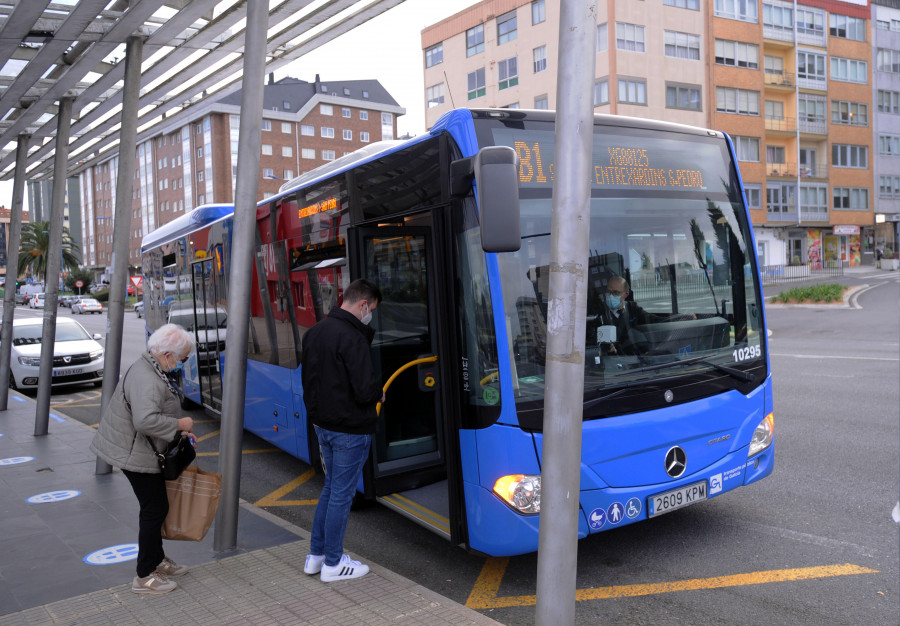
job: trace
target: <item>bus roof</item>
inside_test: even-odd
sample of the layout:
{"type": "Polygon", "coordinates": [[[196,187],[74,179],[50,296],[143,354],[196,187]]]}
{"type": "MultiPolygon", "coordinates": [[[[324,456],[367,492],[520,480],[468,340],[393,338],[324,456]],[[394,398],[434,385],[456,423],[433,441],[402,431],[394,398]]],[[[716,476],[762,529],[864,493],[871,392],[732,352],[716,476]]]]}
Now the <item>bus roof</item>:
{"type": "Polygon", "coordinates": [[[180,216],[173,220],[161,226],[145,236],[142,242],[142,253],[148,250],[168,242],[178,239],[187,234],[233,215],[233,205],[227,204],[209,204],[200,206],[188,213],[180,216]]]}

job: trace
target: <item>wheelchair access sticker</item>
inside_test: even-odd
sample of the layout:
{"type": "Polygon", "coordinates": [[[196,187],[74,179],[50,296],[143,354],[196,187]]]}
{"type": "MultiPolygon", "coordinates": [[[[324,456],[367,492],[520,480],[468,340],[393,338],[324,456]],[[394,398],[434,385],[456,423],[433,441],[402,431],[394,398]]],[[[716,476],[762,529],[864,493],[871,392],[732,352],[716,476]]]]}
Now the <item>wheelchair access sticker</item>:
{"type": "Polygon", "coordinates": [[[82,559],[85,563],[93,565],[107,565],[125,562],[136,559],[138,552],[138,544],[133,543],[129,544],[122,544],[100,549],[87,555],[82,559]]]}
{"type": "Polygon", "coordinates": [[[57,491],[47,492],[34,495],[26,499],[26,502],[31,503],[43,503],[58,502],[70,499],[81,495],[81,492],[76,490],[61,490],[57,491]]]}

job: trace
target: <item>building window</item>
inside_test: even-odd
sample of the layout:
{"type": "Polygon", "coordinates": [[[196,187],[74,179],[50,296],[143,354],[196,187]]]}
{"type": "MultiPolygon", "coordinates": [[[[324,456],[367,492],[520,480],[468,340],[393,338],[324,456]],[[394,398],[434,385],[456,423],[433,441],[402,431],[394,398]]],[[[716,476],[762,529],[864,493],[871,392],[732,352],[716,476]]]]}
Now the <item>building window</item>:
{"type": "Polygon", "coordinates": [[[824,14],[820,12],[806,9],[798,6],[796,20],[796,26],[798,34],[803,35],[820,40],[824,40],[824,14]]]}
{"type": "Polygon", "coordinates": [[[766,201],[768,213],[773,214],[786,214],[792,210],[794,206],[794,198],[796,190],[796,186],[788,183],[783,184],[773,183],[767,183],[766,196],[766,201]]]}
{"type": "Polygon", "coordinates": [[[663,5],[693,10],[699,10],[699,0],[664,0],[663,5]]]}
{"type": "Polygon", "coordinates": [[[342,117],[345,118],[351,118],[352,116],[351,109],[349,108],[343,107],[342,110],[342,117]]]}
{"type": "Polygon", "coordinates": [[[293,151],[292,146],[282,146],[281,150],[283,158],[284,157],[292,158],[293,156],[293,151]]]}
{"type": "Polygon", "coordinates": [[[778,6],[763,4],[763,23],[764,27],[780,31],[790,31],[792,36],[793,26],[793,9],[788,7],[778,6]]]}
{"type": "Polygon", "coordinates": [[[536,97],[534,101],[534,108],[538,110],[546,110],[549,108],[548,103],[548,99],[547,95],[542,95],[536,97]]]}
{"type": "Polygon", "coordinates": [[[546,70],[547,68],[546,46],[540,46],[540,47],[533,49],[534,73],[538,73],[546,70]]]}
{"type": "Polygon", "coordinates": [[[597,26],[596,49],[598,53],[608,51],[608,23],[604,23],[597,26]]]}
{"type": "Polygon", "coordinates": [[[545,0],[536,0],[531,4],[532,12],[532,24],[535,25],[546,21],[546,17],[545,0]]]}
{"type": "Polygon", "coordinates": [[[869,209],[869,190],[864,188],[833,187],[833,207],[837,210],[862,210],[864,211],[869,209]]]}
{"type": "Polygon", "coordinates": [[[515,40],[517,37],[517,23],[516,10],[512,10],[496,18],[497,26],[497,40],[499,45],[515,40]]]}
{"type": "Polygon", "coordinates": [[[482,97],[486,94],[485,79],[485,71],[483,67],[467,75],[468,100],[472,100],[477,98],[482,97]]]}
{"type": "Polygon", "coordinates": [[[311,125],[301,125],[301,135],[306,136],[315,136],[315,127],[311,125]]]}
{"type": "Polygon", "coordinates": [[[609,96],[609,78],[605,78],[594,82],[594,86],[593,103],[594,107],[609,104],[610,101],[609,96]]]}
{"type": "Polygon", "coordinates": [[[360,141],[364,143],[368,143],[370,140],[370,133],[365,131],[361,131],[360,134],[360,141]]]}
{"type": "Polygon", "coordinates": [[[368,90],[363,90],[362,92],[362,96],[364,99],[368,99],[369,98],[369,94],[368,90]]]}
{"type": "Polygon", "coordinates": [[[348,87],[344,87],[342,90],[343,95],[348,96],[350,96],[350,90],[348,87]]]}
{"type": "Polygon", "coordinates": [[[900,92],[884,90],[878,90],[876,98],[877,105],[877,109],[879,112],[892,114],[900,114],[900,92]]]}
{"type": "Polygon", "coordinates": [[[306,159],[316,159],[316,153],[315,149],[309,148],[301,148],[301,158],[306,159]]]}
{"type": "Polygon", "coordinates": [[[291,169],[286,169],[284,170],[283,171],[283,178],[288,181],[294,178],[294,171],[291,169]]]}
{"type": "Polygon", "coordinates": [[[766,119],[775,120],[784,120],[784,103],[780,101],[774,101],[766,100],[764,103],[764,114],[766,119]]]}
{"type": "Polygon", "coordinates": [[[284,134],[290,134],[292,131],[292,124],[288,122],[282,122],[281,125],[281,132],[284,134]]]}
{"type": "Polygon", "coordinates": [[[879,71],[891,73],[900,73],[900,51],[883,48],[878,48],[876,54],[876,66],[879,71]]]}
{"type": "Polygon", "coordinates": [[[825,69],[825,56],[817,53],[799,51],[797,54],[797,60],[798,66],[797,73],[798,79],[804,79],[823,82],[826,80],[825,69]]]}
{"type": "Polygon", "coordinates": [[[666,108],[693,110],[698,111],[702,110],[701,101],[701,86],[666,83],[666,108]]]}
{"type": "MultiPolygon", "coordinates": [[[[859,60],[831,56],[831,78],[834,80],[864,84],[868,82],[867,67],[867,62],[859,60]]],[[[898,52],[898,58],[900,58],[900,52],[898,52]]]]}
{"type": "Polygon", "coordinates": [[[715,60],[716,64],[726,65],[750,69],[759,69],[759,49],[758,45],[729,40],[715,39],[715,60]]]}
{"type": "Polygon", "coordinates": [[[283,109],[286,111],[290,111],[291,109],[291,103],[288,101],[283,101],[283,109]]]}
{"type": "Polygon", "coordinates": [[[359,119],[365,121],[369,120],[368,111],[366,110],[360,110],[359,115],[359,119]]]}
{"type": "Polygon", "coordinates": [[[859,41],[866,41],[866,35],[865,30],[866,20],[860,18],[847,16],[834,13],[829,13],[829,33],[831,36],[859,41]]]}
{"type": "Polygon", "coordinates": [[[263,168],[263,178],[274,178],[274,169],[270,168],[263,168]]]}
{"type": "Polygon", "coordinates": [[[332,161],[336,158],[334,150],[322,150],[322,159],[326,161],[332,161]]]}
{"type": "Polygon", "coordinates": [[[442,63],[443,59],[443,46],[442,42],[426,49],[425,54],[425,67],[427,68],[442,63]]]}
{"type": "Polygon", "coordinates": [[[878,141],[879,145],[879,154],[889,156],[900,156],[900,135],[879,135],[878,141]]]}
{"type": "Polygon", "coordinates": [[[889,198],[900,198],[900,176],[879,176],[879,196],[889,198]]]}
{"type": "Polygon", "coordinates": [[[857,126],[868,126],[868,105],[864,103],[860,103],[841,101],[831,101],[831,115],[832,123],[839,124],[857,126]]]}
{"type": "Polygon", "coordinates": [[[771,164],[777,164],[782,165],[786,163],[786,151],[784,146],[778,146],[768,145],[766,148],[766,163],[771,164]]]}
{"type": "Polygon", "coordinates": [[[333,116],[333,105],[327,104],[320,104],[320,112],[322,115],[333,116]]]}
{"type": "Polygon", "coordinates": [[[343,129],[342,134],[343,140],[350,141],[352,140],[352,134],[353,136],[352,130],[348,129],[343,129]]]}
{"type": "Polygon", "coordinates": [[[621,22],[617,22],[616,27],[617,49],[628,51],[645,52],[645,43],[644,26],[621,22]]]}
{"type": "Polygon", "coordinates": [[[716,17],[746,21],[756,23],[758,22],[758,5],[757,0],[715,0],[714,8],[716,17]]]}
{"type": "Polygon", "coordinates": [[[825,97],[806,94],[798,94],[798,102],[800,114],[799,119],[801,123],[805,122],[810,123],[823,123],[826,119],[826,102],[825,97]]]}
{"type": "Polygon", "coordinates": [[[197,150],[197,157],[199,158],[203,158],[203,153],[204,155],[203,148],[204,147],[199,147],[197,150]]]}
{"type": "Polygon", "coordinates": [[[868,167],[868,150],[867,146],[858,145],[836,144],[832,144],[832,164],[834,167],[857,168],[864,169],[868,167]]]}
{"type": "Polygon", "coordinates": [[[647,101],[646,94],[646,81],[642,79],[618,79],[618,102],[622,103],[646,105],[647,101]]]}
{"type": "Polygon", "coordinates": [[[198,170],[197,173],[197,180],[201,182],[205,181],[204,180],[204,170],[198,170]]]}
{"type": "Polygon", "coordinates": [[[264,131],[271,131],[272,126],[271,125],[271,120],[263,119],[261,125],[261,130],[264,131]]]}
{"type": "MultiPolygon", "coordinates": [[[[765,55],[764,58],[764,72],[771,77],[784,77],[784,59],[780,57],[765,55]]],[[[776,84],[783,82],[780,80],[775,81],[776,84]]]]}
{"type": "Polygon", "coordinates": [[[263,155],[272,155],[273,153],[273,149],[272,145],[268,144],[262,144],[261,148],[262,154],[263,155]]]}
{"type": "Polygon", "coordinates": [[[734,88],[717,87],[716,90],[718,112],[732,113],[744,115],[759,115],[759,92],[734,88]]]}
{"type": "Polygon", "coordinates": [[[499,91],[518,85],[517,61],[517,57],[498,61],[498,85],[499,91]]]}
{"type": "Polygon", "coordinates": [[[426,88],[426,96],[427,108],[432,108],[440,105],[444,103],[444,82],[436,85],[426,88]]]}
{"type": "Polygon", "coordinates": [[[827,199],[828,189],[827,185],[809,185],[803,184],[800,186],[799,201],[800,208],[804,217],[813,217],[817,219],[827,220],[828,207],[828,203],[827,199]],[[814,216],[810,214],[820,214],[814,216]]]}
{"type": "Polygon", "coordinates": [[[666,30],[664,33],[664,48],[666,56],[671,57],[698,60],[700,59],[700,36],[695,34],[686,33],[666,30]]]}
{"type": "Polygon", "coordinates": [[[324,138],[334,138],[335,134],[334,133],[334,127],[321,127],[320,132],[320,136],[324,138]]]}
{"type": "Polygon", "coordinates": [[[744,187],[746,200],[748,208],[753,209],[758,209],[762,208],[761,201],[761,185],[749,183],[745,183],[744,187]]]}
{"type": "Polygon", "coordinates": [[[469,57],[484,51],[484,24],[480,24],[472,28],[471,28],[466,31],[467,52],[467,57],[469,57]]]}

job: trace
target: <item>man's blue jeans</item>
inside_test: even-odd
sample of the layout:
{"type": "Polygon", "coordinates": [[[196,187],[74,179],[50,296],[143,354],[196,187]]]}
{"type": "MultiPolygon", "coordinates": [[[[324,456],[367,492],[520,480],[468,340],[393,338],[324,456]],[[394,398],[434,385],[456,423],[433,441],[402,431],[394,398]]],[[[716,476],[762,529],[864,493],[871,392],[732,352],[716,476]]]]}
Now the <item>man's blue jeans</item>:
{"type": "Polygon", "coordinates": [[[325,482],[315,511],[310,547],[310,553],[314,555],[325,555],[324,564],[330,566],[338,565],[343,554],[343,540],[347,522],[356,487],[364,464],[368,457],[372,434],[350,434],[326,430],[317,426],[315,430],[318,439],[321,457],[325,468],[325,482]]]}

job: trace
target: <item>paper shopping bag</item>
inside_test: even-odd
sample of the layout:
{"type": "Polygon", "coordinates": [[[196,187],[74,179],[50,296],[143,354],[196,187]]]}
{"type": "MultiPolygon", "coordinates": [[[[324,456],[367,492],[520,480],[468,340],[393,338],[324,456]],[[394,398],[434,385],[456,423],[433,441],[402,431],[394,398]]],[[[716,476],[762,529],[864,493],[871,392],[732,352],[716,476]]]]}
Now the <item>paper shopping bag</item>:
{"type": "Polygon", "coordinates": [[[162,528],[162,537],[166,539],[200,541],[204,538],[215,518],[221,491],[221,475],[204,471],[195,466],[188,466],[177,480],[167,481],[166,485],[169,504],[169,511],[162,528]]]}

